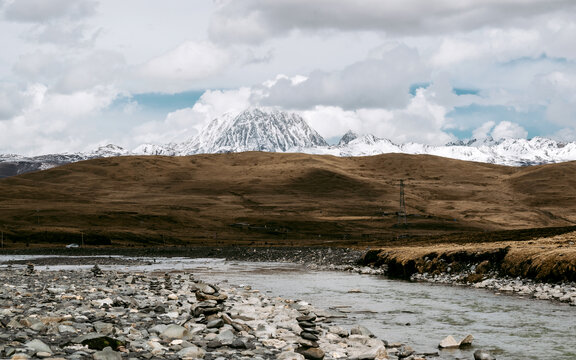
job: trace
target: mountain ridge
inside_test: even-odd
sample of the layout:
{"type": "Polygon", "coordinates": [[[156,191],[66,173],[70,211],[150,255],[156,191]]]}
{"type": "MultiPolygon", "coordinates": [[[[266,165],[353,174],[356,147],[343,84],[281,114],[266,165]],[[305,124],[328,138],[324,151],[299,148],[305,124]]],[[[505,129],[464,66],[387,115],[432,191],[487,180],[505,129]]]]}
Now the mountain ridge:
{"type": "Polygon", "coordinates": [[[112,144],[100,147],[90,153],[52,154],[28,157],[16,155],[0,155],[0,177],[17,175],[32,171],[42,170],[72,162],[104,157],[146,155],[181,156],[200,154],[255,151],[300,153],[337,156],[341,157],[370,156],[389,153],[426,154],[462,160],[513,166],[522,166],[546,164],[576,160],[576,142],[563,143],[540,137],[529,139],[482,139],[460,140],[440,146],[412,143],[396,144],[390,140],[369,134],[361,136],[350,130],[341,139],[337,145],[328,145],[326,141],[297,114],[275,110],[269,111],[255,108],[246,110],[237,115],[229,113],[213,120],[196,136],[187,141],[176,144],[141,144],[131,151],[112,144]]]}

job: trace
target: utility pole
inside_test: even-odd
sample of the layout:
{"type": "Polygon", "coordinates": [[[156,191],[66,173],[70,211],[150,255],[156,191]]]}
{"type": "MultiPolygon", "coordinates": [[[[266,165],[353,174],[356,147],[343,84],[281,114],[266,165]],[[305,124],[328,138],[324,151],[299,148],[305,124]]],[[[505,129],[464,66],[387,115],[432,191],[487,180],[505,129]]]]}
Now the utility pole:
{"type": "Polygon", "coordinates": [[[84,239],[83,232],[81,232],[81,247],[84,247],[84,239]]]}
{"type": "Polygon", "coordinates": [[[405,227],[407,224],[407,220],[406,209],[405,200],[404,185],[404,181],[402,178],[400,181],[400,197],[399,202],[398,221],[398,225],[403,224],[405,227]]]}

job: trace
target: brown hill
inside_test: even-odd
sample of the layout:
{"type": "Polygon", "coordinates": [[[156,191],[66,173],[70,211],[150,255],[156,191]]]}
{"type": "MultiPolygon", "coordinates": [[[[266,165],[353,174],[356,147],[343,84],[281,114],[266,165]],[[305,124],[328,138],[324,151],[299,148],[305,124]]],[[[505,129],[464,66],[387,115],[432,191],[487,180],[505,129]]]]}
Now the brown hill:
{"type": "Polygon", "coordinates": [[[406,237],[430,238],[453,233],[474,235],[488,231],[571,226],[576,223],[576,162],[520,168],[461,161],[425,155],[390,154],[370,157],[341,158],[326,156],[250,152],[234,154],[202,155],[186,157],[126,157],[99,159],[71,164],[48,170],[0,180],[0,228],[8,239],[5,244],[11,247],[24,244],[84,242],[95,244],[231,244],[270,243],[297,244],[368,244],[406,237]],[[404,179],[409,226],[398,226],[399,179],[404,179]]]}

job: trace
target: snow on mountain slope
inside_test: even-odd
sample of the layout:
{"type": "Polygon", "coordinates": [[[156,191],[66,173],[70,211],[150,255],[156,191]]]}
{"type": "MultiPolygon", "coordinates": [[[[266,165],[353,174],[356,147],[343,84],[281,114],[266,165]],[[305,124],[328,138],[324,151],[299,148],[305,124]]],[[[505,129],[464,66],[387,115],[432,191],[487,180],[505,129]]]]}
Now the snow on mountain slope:
{"type": "Polygon", "coordinates": [[[504,139],[497,141],[490,139],[477,141],[473,140],[466,143],[462,142],[441,146],[436,146],[414,143],[396,144],[387,139],[377,138],[371,135],[366,135],[339,146],[326,149],[307,149],[306,153],[317,154],[329,154],[337,156],[364,156],[388,153],[426,154],[463,160],[514,166],[521,166],[570,161],[576,160],[576,143],[572,142],[567,144],[559,143],[553,140],[537,137],[529,140],[523,139],[504,139]]]}
{"type": "Polygon", "coordinates": [[[298,151],[299,149],[323,146],[327,146],[326,141],[297,114],[277,111],[266,112],[259,109],[252,109],[245,111],[234,117],[229,115],[214,120],[201,132],[199,136],[184,144],[178,149],[181,154],[256,151],[279,152],[298,151]]]}
{"type": "Polygon", "coordinates": [[[11,176],[31,171],[41,170],[72,162],[96,158],[115,156],[148,155],[180,156],[204,153],[240,152],[246,151],[298,152],[339,156],[368,156],[389,153],[427,154],[463,160],[515,166],[532,165],[576,160],[576,142],[560,143],[550,139],[538,137],[529,140],[523,139],[507,139],[495,140],[491,138],[476,140],[461,140],[442,146],[436,146],[414,143],[396,144],[389,140],[369,135],[360,136],[351,131],[347,132],[336,146],[331,146],[297,114],[278,111],[266,111],[259,109],[251,109],[238,114],[227,114],[211,121],[199,135],[186,142],[178,144],[143,144],[130,151],[114,145],[106,145],[90,153],[56,154],[28,157],[13,155],[0,155],[0,177],[11,176]]]}

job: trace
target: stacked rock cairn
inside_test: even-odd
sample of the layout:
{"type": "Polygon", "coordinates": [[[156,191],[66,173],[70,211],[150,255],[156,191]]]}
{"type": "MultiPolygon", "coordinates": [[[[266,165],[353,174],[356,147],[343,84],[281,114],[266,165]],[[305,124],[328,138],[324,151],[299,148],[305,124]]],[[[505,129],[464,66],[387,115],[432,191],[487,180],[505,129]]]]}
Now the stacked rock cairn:
{"type": "Polygon", "coordinates": [[[33,275],[35,273],[35,269],[33,264],[32,263],[28,263],[24,275],[27,276],[33,275]]]}
{"type": "Polygon", "coordinates": [[[302,330],[300,333],[301,340],[299,341],[300,347],[294,351],[302,355],[307,359],[323,359],[325,354],[320,348],[318,343],[320,332],[321,331],[316,324],[316,316],[312,313],[307,313],[296,318],[298,324],[302,330]]]}
{"type": "Polygon", "coordinates": [[[103,277],[104,275],[104,274],[100,267],[96,264],[91,270],[95,277],[103,277]]]}

